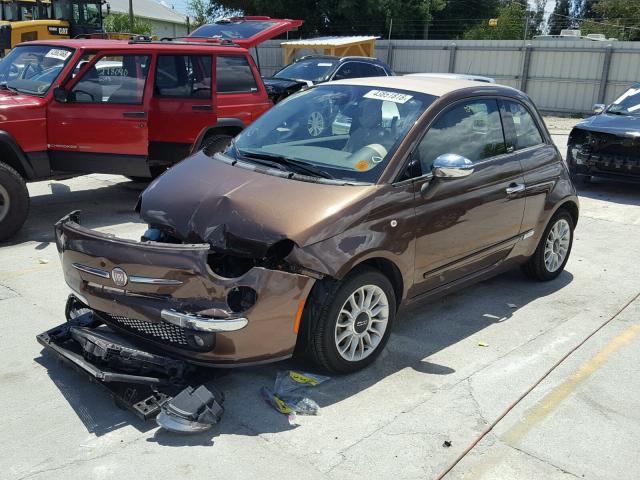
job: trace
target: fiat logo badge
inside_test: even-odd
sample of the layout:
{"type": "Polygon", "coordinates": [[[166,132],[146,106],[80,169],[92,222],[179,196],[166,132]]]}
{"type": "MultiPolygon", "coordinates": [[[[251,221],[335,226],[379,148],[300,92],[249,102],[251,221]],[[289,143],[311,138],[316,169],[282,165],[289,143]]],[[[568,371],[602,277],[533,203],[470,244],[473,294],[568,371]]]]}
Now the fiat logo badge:
{"type": "Polygon", "coordinates": [[[124,270],[118,267],[112,269],[111,273],[111,277],[115,285],[120,286],[118,287],[123,287],[127,284],[128,280],[128,276],[124,270]]]}

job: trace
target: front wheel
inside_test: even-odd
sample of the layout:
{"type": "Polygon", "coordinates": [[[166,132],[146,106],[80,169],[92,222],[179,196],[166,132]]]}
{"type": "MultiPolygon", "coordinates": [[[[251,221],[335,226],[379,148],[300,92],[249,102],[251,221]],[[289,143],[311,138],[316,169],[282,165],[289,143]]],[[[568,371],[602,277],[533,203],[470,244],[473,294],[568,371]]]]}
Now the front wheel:
{"type": "Polygon", "coordinates": [[[309,351],[314,362],[331,373],[348,373],[360,370],[375,360],[387,343],[396,312],[396,300],[394,290],[388,278],[376,269],[363,268],[354,271],[339,282],[321,282],[315,286],[309,299],[306,312],[311,326],[309,340],[309,351]]]}
{"type": "Polygon", "coordinates": [[[21,228],[27,217],[30,203],[28,191],[24,180],[17,171],[8,165],[0,162],[0,241],[7,240],[21,228]]]}
{"type": "Polygon", "coordinates": [[[548,281],[557,277],[564,269],[569,257],[572,247],[574,227],[574,221],[568,211],[561,209],[551,219],[547,226],[533,255],[523,267],[524,272],[531,278],[540,281],[548,281]]]}

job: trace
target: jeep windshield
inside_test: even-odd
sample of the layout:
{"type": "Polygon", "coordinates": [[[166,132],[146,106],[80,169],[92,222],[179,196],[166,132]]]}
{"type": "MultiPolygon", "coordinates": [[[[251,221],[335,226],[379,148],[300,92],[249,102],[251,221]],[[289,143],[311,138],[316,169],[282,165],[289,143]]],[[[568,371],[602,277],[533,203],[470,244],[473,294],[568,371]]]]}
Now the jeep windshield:
{"type": "Polygon", "coordinates": [[[65,47],[40,45],[25,45],[14,48],[0,63],[0,87],[22,93],[38,95],[45,95],[66,64],[72,56],[73,50],[65,47]]]}
{"type": "Polygon", "coordinates": [[[401,142],[415,122],[436,97],[426,94],[383,87],[326,84],[305,91],[288,98],[268,111],[240,134],[232,148],[227,149],[226,154],[238,159],[260,163],[267,159],[284,169],[295,171],[292,164],[297,162],[326,173],[318,176],[348,182],[362,182],[373,183],[378,179],[401,142]]]}
{"type": "Polygon", "coordinates": [[[640,116],[640,84],[638,84],[631,88],[630,88],[611,104],[606,111],[611,114],[634,116],[640,116]]]}
{"type": "Polygon", "coordinates": [[[328,59],[322,59],[316,58],[314,59],[307,59],[298,61],[283,68],[274,75],[274,78],[288,79],[303,80],[315,82],[319,82],[327,77],[330,71],[332,71],[338,60],[328,59]]]}

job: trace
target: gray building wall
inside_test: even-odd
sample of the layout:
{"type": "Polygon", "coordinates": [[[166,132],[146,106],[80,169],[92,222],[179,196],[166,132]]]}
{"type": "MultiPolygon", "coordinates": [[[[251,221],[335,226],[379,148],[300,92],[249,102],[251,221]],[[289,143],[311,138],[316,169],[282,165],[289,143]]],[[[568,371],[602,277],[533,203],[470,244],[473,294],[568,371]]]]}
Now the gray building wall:
{"type": "MultiPolygon", "coordinates": [[[[604,42],[553,40],[524,41],[506,40],[467,40],[453,41],[419,40],[392,40],[390,50],[386,40],[378,40],[376,48],[376,56],[390,64],[397,74],[424,72],[441,72],[470,73],[494,77],[497,82],[523,90],[530,95],[540,109],[548,112],[589,113],[594,103],[610,103],[631,84],[640,81],[640,42],[604,42]]],[[[282,53],[279,40],[272,40],[261,45],[257,51],[263,75],[267,76],[282,67],[282,53]]]]}
{"type": "Polygon", "coordinates": [[[173,37],[186,36],[188,33],[186,23],[184,24],[169,22],[153,19],[144,19],[151,24],[153,30],[152,34],[160,38],[167,37],[173,37]]]}

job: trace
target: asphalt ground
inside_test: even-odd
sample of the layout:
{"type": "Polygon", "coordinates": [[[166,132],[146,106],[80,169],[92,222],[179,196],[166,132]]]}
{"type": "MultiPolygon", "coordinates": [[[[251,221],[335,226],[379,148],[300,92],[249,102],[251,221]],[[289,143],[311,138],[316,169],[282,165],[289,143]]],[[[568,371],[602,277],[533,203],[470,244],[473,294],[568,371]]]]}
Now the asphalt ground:
{"type": "MultiPolygon", "coordinates": [[[[34,340],[36,335],[64,321],[64,303],[68,294],[53,241],[52,224],[71,210],[82,209],[84,225],[129,238],[138,238],[145,228],[131,208],[143,186],[117,176],[90,175],[63,181],[31,183],[32,208],[28,222],[16,238],[0,247],[0,440],[0,479],[204,478],[255,479],[436,479],[503,414],[513,407],[444,478],[451,479],[636,479],[640,477],[640,377],[637,373],[640,362],[640,280],[640,186],[597,180],[580,191],[581,214],[567,270],[552,283],[532,283],[516,270],[431,303],[420,304],[400,316],[385,352],[373,366],[353,375],[333,378],[315,389],[312,396],[322,406],[318,417],[298,417],[295,425],[266,405],[258,394],[261,386],[271,386],[279,369],[309,367],[294,360],[266,366],[211,373],[212,381],[227,394],[223,421],[208,433],[188,437],[167,433],[116,407],[103,391],[76,372],[61,365],[34,340]],[[600,328],[517,404],[512,405],[556,363],[600,328]]],[[[567,122],[549,121],[555,141],[565,150],[567,122]]]]}

